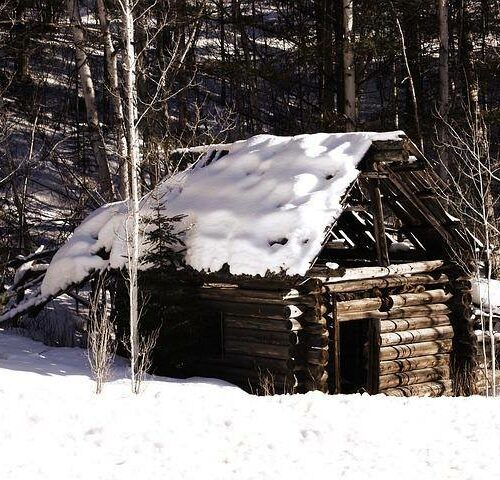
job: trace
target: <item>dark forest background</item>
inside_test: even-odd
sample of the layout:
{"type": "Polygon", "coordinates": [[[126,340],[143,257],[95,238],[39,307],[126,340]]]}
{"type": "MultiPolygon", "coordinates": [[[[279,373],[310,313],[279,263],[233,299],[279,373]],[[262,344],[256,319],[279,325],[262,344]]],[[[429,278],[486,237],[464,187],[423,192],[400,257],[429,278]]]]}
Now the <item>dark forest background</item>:
{"type": "MultiPolygon", "coordinates": [[[[290,1],[268,0],[140,0],[134,4],[135,51],[141,186],[143,193],[183,163],[173,149],[201,144],[227,142],[261,133],[284,135],[319,132],[404,130],[431,160],[444,163],[443,177],[461,169],[462,156],[457,153],[457,142],[477,148],[496,166],[500,120],[500,2],[493,0],[302,0],[290,1]]],[[[120,0],[0,0],[0,252],[3,262],[36,249],[41,244],[59,244],[91,209],[107,201],[126,197],[129,187],[127,172],[128,114],[125,102],[123,20],[120,0]]]]}

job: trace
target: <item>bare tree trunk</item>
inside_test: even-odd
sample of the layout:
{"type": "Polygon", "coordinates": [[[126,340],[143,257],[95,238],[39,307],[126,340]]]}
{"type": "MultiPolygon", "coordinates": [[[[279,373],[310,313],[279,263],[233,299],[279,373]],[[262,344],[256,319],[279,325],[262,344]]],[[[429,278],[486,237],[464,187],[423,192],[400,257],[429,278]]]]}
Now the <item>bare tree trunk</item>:
{"type": "Polygon", "coordinates": [[[334,5],[331,0],[316,0],[316,21],[318,57],[318,69],[319,73],[318,77],[319,89],[319,107],[321,118],[321,126],[324,131],[328,131],[334,128],[332,122],[335,104],[334,86],[333,39],[333,30],[334,26],[333,19],[333,11],[334,5]]]}
{"type": "Polygon", "coordinates": [[[72,28],[73,39],[75,46],[75,53],[79,75],[82,86],[86,109],[88,127],[90,139],[98,169],[98,180],[101,194],[104,199],[108,200],[112,200],[114,196],[109,166],[107,159],[104,141],[100,127],[96,103],[95,92],[89,63],[84,49],[85,41],[85,36],[79,11],[78,0],[67,0],[67,6],[68,14],[72,28]]]}
{"type": "Polygon", "coordinates": [[[343,115],[345,106],[344,97],[344,79],[343,75],[344,71],[343,62],[343,45],[344,41],[343,34],[343,0],[335,0],[334,7],[334,30],[335,52],[335,68],[334,74],[336,86],[336,113],[339,115],[343,115]]]}
{"type": "Polygon", "coordinates": [[[393,124],[394,129],[397,130],[399,129],[399,94],[398,71],[396,59],[396,56],[394,55],[391,62],[391,72],[392,76],[391,87],[391,100],[393,124]]]}
{"type": "Polygon", "coordinates": [[[344,111],[346,118],[346,131],[354,131],[356,128],[356,97],[355,74],[354,51],[353,9],[353,0],[343,0],[344,40],[343,60],[344,72],[344,111]]]}
{"type": "Polygon", "coordinates": [[[396,22],[400,35],[401,42],[402,46],[402,52],[408,77],[412,102],[414,111],[415,126],[416,126],[418,141],[422,152],[424,151],[424,147],[423,138],[421,131],[417,98],[416,93],[415,86],[408,59],[404,33],[399,19],[396,14],[396,22]]]}
{"type": "Polygon", "coordinates": [[[137,120],[138,116],[137,103],[136,62],[134,44],[134,23],[131,0],[122,0],[122,22],[124,49],[126,97],[127,111],[128,116],[126,124],[129,143],[128,156],[131,183],[130,187],[131,195],[129,203],[129,214],[131,226],[128,230],[129,260],[128,264],[130,308],[130,335],[131,373],[132,389],[134,393],[139,393],[140,383],[140,376],[138,371],[140,347],[138,327],[139,320],[138,297],[139,234],[139,162],[137,120]]]}
{"type": "Polygon", "coordinates": [[[440,147],[438,151],[441,163],[445,168],[440,172],[443,177],[448,168],[449,161],[448,156],[446,132],[446,126],[448,121],[449,101],[449,39],[448,16],[448,0],[438,0],[439,41],[440,48],[439,55],[439,106],[438,143],[440,147]]]}
{"type": "Polygon", "coordinates": [[[108,86],[113,109],[113,121],[117,137],[117,153],[119,165],[119,192],[122,198],[127,198],[129,191],[129,179],[127,153],[127,145],[124,127],[124,117],[119,87],[117,63],[117,53],[114,47],[109,26],[109,22],[104,2],[104,0],[97,0],[97,10],[103,38],[105,53],[106,67],[108,76],[109,86],[108,86]]]}

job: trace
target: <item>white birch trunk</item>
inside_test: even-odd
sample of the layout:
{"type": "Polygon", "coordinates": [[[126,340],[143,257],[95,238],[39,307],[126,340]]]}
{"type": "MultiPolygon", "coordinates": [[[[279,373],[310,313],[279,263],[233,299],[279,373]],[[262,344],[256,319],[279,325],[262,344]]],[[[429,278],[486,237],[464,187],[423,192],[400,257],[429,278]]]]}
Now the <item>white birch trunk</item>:
{"type": "Polygon", "coordinates": [[[107,13],[103,0],[97,0],[97,11],[102,33],[105,52],[106,67],[109,81],[109,89],[113,110],[113,120],[117,138],[117,153],[119,165],[119,192],[122,198],[127,198],[129,193],[129,179],[127,151],[127,145],[124,127],[124,117],[119,87],[117,61],[117,53],[114,47],[112,40],[107,13]]]}
{"type": "Polygon", "coordinates": [[[130,189],[129,212],[130,226],[128,230],[129,238],[129,262],[128,266],[129,278],[130,318],[131,378],[133,393],[139,393],[140,383],[140,378],[138,374],[139,358],[139,334],[138,329],[139,319],[138,296],[139,235],[139,159],[137,121],[138,116],[137,107],[136,62],[134,47],[134,23],[131,0],[122,0],[121,4],[123,11],[122,22],[124,49],[126,100],[128,118],[126,123],[129,142],[128,158],[130,173],[130,189]]]}
{"type": "Polygon", "coordinates": [[[343,16],[344,38],[343,60],[344,72],[344,112],[346,116],[346,131],[354,131],[356,128],[356,98],[355,75],[354,50],[353,12],[353,0],[343,0],[343,16]]]}
{"type": "Polygon", "coordinates": [[[102,197],[107,200],[112,200],[114,196],[109,166],[107,159],[104,141],[100,127],[96,103],[95,92],[89,63],[84,49],[85,43],[85,36],[79,11],[79,5],[77,0],[67,0],[67,8],[72,30],[73,39],[75,46],[75,55],[86,107],[86,113],[90,140],[95,158],[98,168],[98,180],[102,197]]]}

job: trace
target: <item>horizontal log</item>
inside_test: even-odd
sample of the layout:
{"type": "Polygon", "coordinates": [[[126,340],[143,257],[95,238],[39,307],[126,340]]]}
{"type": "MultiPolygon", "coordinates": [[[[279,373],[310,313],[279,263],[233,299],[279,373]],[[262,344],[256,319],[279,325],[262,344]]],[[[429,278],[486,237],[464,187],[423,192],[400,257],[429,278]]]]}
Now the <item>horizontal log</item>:
{"type": "Polygon", "coordinates": [[[450,324],[450,320],[448,315],[432,315],[434,316],[413,317],[402,319],[389,319],[380,321],[380,329],[381,333],[410,330],[414,329],[425,328],[446,325],[450,324]]]}
{"type": "Polygon", "coordinates": [[[300,322],[302,328],[298,330],[300,330],[304,331],[306,333],[316,335],[320,335],[324,334],[325,331],[327,331],[327,319],[323,317],[321,322],[312,323],[304,322],[300,322]]]}
{"type": "Polygon", "coordinates": [[[438,354],[436,355],[428,355],[420,357],[414,357],[397,360],[384,361],[380,362],[379,371],[380,375],[385,375],[393,373],[405,372],[413,370],[449,365],[450,361],[450,354],[438,354]]]}
{"type": "Polygon", "coordinates": [[[408,141],[406,138],[401,138],[396,140],[375,140],[372,142],[371,149],[374,151],[384,151],[395,150],[397,151],[405,149],[405,145],[407,145],[408,141]]]}
{"type": "MultiPolygon", "coordinates": [[[[347,281],[323,285],[323,290],[333,293],[345,293],[368,290],[375,288],[383,289],[387,288],[404,287],[419,285],[446,285],[449,281],[447,274],[441,274],[437,277],[427,274],[419,274],[421,275],[404,276],[400,275],[381,278],[359,280],[347,281]]],[[[326,281],[326,277],[323,279],[326,281]]]]}
{"type": "Polygon", "coordinates": [[[230,339],[238,341],[254,343],[254,342],[271,345],[294,345],[298,343],[298,337],[296,333],[287,331],[281,332],[269,331],[245,328],[225,327],[223,333],[225,342],[230,339]]]}
{"type": "Polygon", "coordinates": [[[305,365],[309,364],[314,365],[327,365],[329,357],[327,348],[317,348],[309,347],[300,344],[295,347],[295,349],[293,357],[297,365],[305,365]]]}
{"type": "Polygon", "coordinates": [[[374,152],[371,158],[374,162],[390,163],[395,162],[402,163],[408,161],[409,156],[407,150],[398,150],[400,151],[392,150],[387,151],[380,151],[374,152]]]}
{"type": "Polygon", "coordinates": [[[325,283],[335,283],[354,280],[370,279],[395,275],[399,275],[423,273],[434,271],[445,266],[444,260],[431,260],[411,263],[396,264],[385,267],[363,267],[332,270],[331,275],[321,280],[325,283]]]}
{"type": "Polygon", "coordinates": [[[445,395],[451,395],[452,393],[450,380],[444,380],[442,381],[430,382],[387,389],[379,392],[389,396],[408,397],[412,396],[431,397],[437,397],[445,395]]]}
{"type": "Polygon", "coordinates": [[[224,326],[228,328],[245,328],[279,332],[296,331],[301,329],[302,327],[298,320],[293,318],[285,319],[277,319],[273,317],[261,318],[256,317],[232,315],[226,314],[224,317],[224,326]]]}
{"type": "Polygon", "coordinates": [[[389,360],[396,360],[396,359],[438,354],[451,352],[452,348],[452,339],[447,339],[445,340],[438,340],[426,342],[403,345],[390,346],[382,347],[380,350],[380,361],[389,360]]]}
{"type": "Polygon", "coordinates": [[[380,335],[380,345],[383,346],[409,344],[441,339],[448,339],[453,338],[454,331],[452,326],[438,326],[438,327],[410,330],[395,332],[384,333],[380,335]]]}
{"type": "Polygon", "coordinates": [[[337,302],[337,314],[344,313],[366,311],[377,310],[381,307],[383,303],[382,298],[378,297],[373,298],[367,298],[337,302]]]}
{"type": "Polygon", "coordinates": [[[277,305],[298,304],[310,306],[316,306],[316,301],[314,296],[301,295],[291,296],[287,296],[285,299],[282,294],[277,294],[273,295],[273,292],[261,291],[253,291],[241,289],[201,289],[199,293],[200,298],[208,300],[219,301],[225,301],[239,303],[243,303],[273,305],[277,305]]]}
{"type": "Polygon", "coordinates": [[[296,365],[293,359],[290,358],[286,360],[262,357],[254,357],[249,355],[233,354],[226,353],[222,358],[218,358],[203,360],[203,363],[218,365],[223,365],[246,369],[248,370],[263,371],[270,370],[268,371],[279,373],[287,373],[291,372],[295,369],[296,365]]]}
{"type": "Polygon", "coordinates": [[[303,331],[299,331],[298,334],[299,341],[302,342],[308,346],[312,347],[316,347],[320,348],[328,346],[328,334],[326,331],[321,334],[313,334],[303,331]]]}
{"type": "Polygon", "coordinates": [[[440,315],[448,315],[451,311],[449,307],[443,304],[433,304],[429,305],[424,305],[394,308],[386,312],[382,312],[377,310],[366,312],[361,312],[343,313],[338,315],[338,319],[340,322],[370,318],[383,320],[386,319],[398,319],[416,317],[440,315]]]}
{"type": "Polygon", "coordinates": [[[439,303],[444,303],[451,299],[452,295],[441,289],[431,290],[416,293],[408,293],[395,295],[391,295],[385,298],[378,297],[358,299],[354,300],[342,301],[337,302],[337,310],[338,314],[354,312],[363,312],[377,310],[386,304],[390,308],[397,308],[405,306],[415,306],[439,303]]]}
{"type": "Polygon", "coordinates": [[[390,302],[390,307],[394,308],[406,306],[415,306],[428,304],[445,303],[451,299],[453,295],[444,291],[443,289],[438,289],[434,290],[430,290],[418,293],[409,293],[389,296],[390,302]]]}
{"type": "Polygon", "coordinates": [[[289,347],[284,345],[272,345],[254,342],[254,343],[231,339],[232,338],[225,338],[224,343],[224,352],[235,354],[235,353],[248,355],[258,357],[260,356],[270,358],[275,358],[285,360],[287,360],[292,357],[295,351],[293,347],[289,347]]]}
{"type": "Polygon", "coordinates": [[[234,285],[244,289],[255,290],[276,291],[281,292],[292,287],[296,283],[296,279],[289,277],[272,278],[268,277],[264,278],[258,276],[252,277],[235,275],[228,273],[213,272],[208,274],[203,275],[204,283],[208,285],[225,284],[234,285]]]}
{"type": "Polygon", "coordinates": [[[236,315],[261,317],[271,317],[279,319],[283,319],[289,317],[290,315],[288,308],[284,305],[272,305],[245,303],[213,300],[211,299],[204,299],[202,302],[202,306],[206,306],[207,308],[217,312],[229,313],[236,315]]]}
{"type": "Polygon", "coordinates": [[[450,375],[449,369],[446,365],[442,367],[433,367],[410,371],[401,373],[397,373],[380,376],[379,381],[379,389],[382,390],[395,387],[415,384],[439,380],[448,380],[450,375]]]}
{"type": "Polygon", "coordinates": [[[224,296],[230,296],[234,295],[240,297],[276,299],[282,299],[285,295],[289,294],[291,290],[287,288],[280,290],[275,290],[271,291],[267,290],[259,290],[243,288],[236,285],[218,284],[206,284],[198,291],[201,293],[212,293],[224,296]]]}

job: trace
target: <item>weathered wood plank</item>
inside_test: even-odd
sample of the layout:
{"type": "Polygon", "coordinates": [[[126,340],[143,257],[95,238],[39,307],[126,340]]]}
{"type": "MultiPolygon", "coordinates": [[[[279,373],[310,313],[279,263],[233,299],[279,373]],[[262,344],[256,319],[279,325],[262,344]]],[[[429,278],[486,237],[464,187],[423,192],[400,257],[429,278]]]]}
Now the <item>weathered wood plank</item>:
{"type": "Polygon", "coordinates": [[[421,383],[440,380],[448,380],[450,373],[449,369],[446,365],[441,367],[432,367],[400,373],[389,374],[380,376],[379,381],[380,390],[401,386],[411,385],[421,383]]]}
{"type": "Polygon", "coordinates": [[[380,335],[380,343],[382,347],[386,346],[408,344],[424,342],[434,340],[441,340],[453,338],[453,326],[438,326],[436,327],[395,332],[384,333],[380,335]]]}
{"type": "Polygon", "coordinates": [[[256,342],[269,345],[294,345],[298,343],[298,337],[296,333],[287,331],[281,332],[270,331],[242,328],[226,327],[224,329],[224,340],[226,344],[228,340],[233,340],[241,342],[248,342],[252,343],[256,342]]]}
{"type": "Polygon", "coordinates": [[[436,355],[427,355],[419,357],[414,357],[397,360],[380,361],[379,371],[380,375],[385,375],[393,373],[405,372],[419,369],[450,365],[450,354],[438,354],[436,355]]]}
{"type": "Polygon", "coordinates": [[[409,293],[397,295],[391,295],[390,298],[390,308],[408,306],[414,306],[426,304],[445,303],[450,300],[453,296],[451,293],[447,293],[442,289],[437,289],[435,290],[429,290],[419,293],[409,293]]]}
{"type": "Polygon", "coordinates": [[[315,302],[313,297],[305,295],[301,296],[289,296],[285,297],[282,295],[271,296],[268,292],[262,292],[268,294],[265,296],[259,296],[257,291],[250,291],[242,289],[209,289],[201,289],[199,294],[200,298],[213,301],[220,302],[224,301],[236,303],[256,304],[275,305],[280,305],[297,304],[311,306],[315,306],[315,302]]]}
{"type": "Polygon", "coordinates": [[[386,267],[382,266],[378,267],[364,267],[332,270],[331,275],[325,278],[324,282],[333,283],[342,282],[350,280],[357,280],[377,278],[393,275],[414,274],[431,272],[444,267],[446,263],[442,260],[431,260],[427,261],[390,265],[386,267]]]}
{"type": "Polygon", "coordinates": [[[422,328],[427,328],[445,325],[450,325],[450,319],[448,315],[435,315],[433,316],[416,317],[403,319],[393,319],[381,320],[381,333],[385,333],[392,332],[410,330],[422,328]]]}
{"type": "Polygon", "coordinates": [[[451,380],[441,380],[443,381],[428,382],[419,384],[391,388],[379,392],[389,396],[408,397],[412,396],[433,397],[437,397],[445,395],[451,395],[451,380]]]}
{"type": "Polygon", "coordinates": [[[388,319],[400,319],[414,317],[418,317],[440,315],[447,315],[451,312],[450,308],[446,305],[438,303],[436,304],[413,306],[394,308],[386,312],[382,312],[377,310],[365,312],[356,312],[339,314],[339,322],[363,319],[366,318],[377,318],[381,320],[388,319]]]}
{"type": "Polygon", "coordinates": [[[302,329],[301,324],[295,319],[291,318],[285,319],[281,318],[277,319],[274,317],[261,317],[263,318],[248,316],[242,316],[226,314],[224,317],[224,325],[229,328],[244,328],[262,330],[278,332],[295,331],[302,329]]]}
{"type": "Polygon", "coordinates": [[[221,358],[207,359],[205,363],[209,363],[215,365],[224,365],[256,371],[264,371],[268,370],[277,373],[289,373],[293,371],[295,367],[295,363],[292,358],[287,360],[262,357],[254,357],[249,355],[237,354],[231,354],[227,353],[221,358]]]}
{"type": "MultiPolygon", "coordinates": [[[[345,293],[360,291],[376,288],[382,289],[402,286],[425,285],[444,285],[450,280],[446,274],[441,274],[435,277],[427,274],[407,276],[397,275],[382,278],[357,280],[328,284],[323,285],[324,290],[334,293],[344,292],[345,293]]],[[[327,277],[322,277],[320,278],[326,282],[328,281],[327,277]]]]}
{"type": "Polygon", "coordinates": [[[449,353],[452,349],[452,339],[445,339],[419,343],[381,347],[380,352],[380,361],[393,360],[404,358],[423,356],[445,353],[449,353]]]}
{"type": "Polygon", "coordinates": [[[380,189],[379,180],[375,179],[368,179],[368,189],[372,211],[374,219],[373,222],[374,235],[376,240],[376,245],[378,261],[379,265],[383,267],[389,266],[389,256],[384,221],[383,209],[380,189]]]}
{"type": "Polygon", "coordinates": [[[295,348],[284,345],[273,345],[262,343],[252,342],[247,342],[230,338],[225,338],[224,343],[224,353],[243,354],[257,357],[260,356],[270,358],[274,358],[286,360],[294,356],[295,348]]]}
{"type": "Polygon", "coordinates": [[[338,302],[337,309],[339,314],[377,310],[381,308],[384,304],[389,308],[397,308],[407,306],[414,306],[441,303],[445,303],[452,298],[452,294],[448,293],[441,289],[431,290],[416,293],[408,293],[395,295],[391,295],[387,297],[382,297],[366,298],[354,300],[342,301],[338,302]]]}

